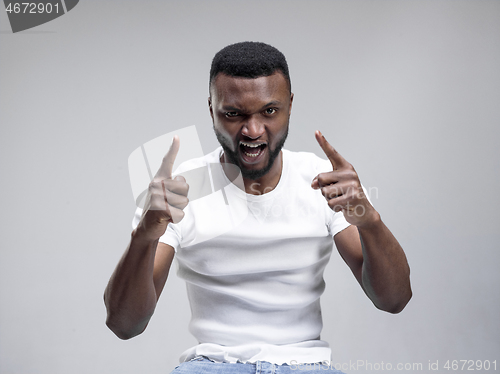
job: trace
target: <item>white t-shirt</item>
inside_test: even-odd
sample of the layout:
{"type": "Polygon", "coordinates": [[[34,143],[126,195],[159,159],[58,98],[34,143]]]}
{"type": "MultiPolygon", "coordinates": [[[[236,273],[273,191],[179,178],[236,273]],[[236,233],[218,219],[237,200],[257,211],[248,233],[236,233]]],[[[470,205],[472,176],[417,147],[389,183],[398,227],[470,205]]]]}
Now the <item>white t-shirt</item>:
{"type": "MultiPolygon", "coordinates": [[[[190,330],[199,343],[182,354],[181,362],[202,354],[218,362],[247,362],[266,361],[276,364],[296,362],[305,363],[329,361],[331,352],[328,343],[319,339],[322,326],[320,296],[324,290],[323,272],[328,262],[334,245],[333,236],[349,226],[342,213],[332,212],[320,191],[311,189],[312,179],[319,173],[333,170],[330,162],[310,153],[283,150],[283,169],[280,181],[274,190],[262,195],[247,194],[229,181],[223,172],[219,160],[223,151],[221,147],[208,155],[182,164],[175,174],[190,170],[211,170],[186,181],[197,190],[208,183],[215,192],[191,201],[185,209],[185,216],[180,223],[169,226],[161,241],[174,247],[178,264],[178,275],[186,281],[192,313],[190,330]]],[[[140,209],[134,221],[135,226],[140,216],[140,209]]]]}

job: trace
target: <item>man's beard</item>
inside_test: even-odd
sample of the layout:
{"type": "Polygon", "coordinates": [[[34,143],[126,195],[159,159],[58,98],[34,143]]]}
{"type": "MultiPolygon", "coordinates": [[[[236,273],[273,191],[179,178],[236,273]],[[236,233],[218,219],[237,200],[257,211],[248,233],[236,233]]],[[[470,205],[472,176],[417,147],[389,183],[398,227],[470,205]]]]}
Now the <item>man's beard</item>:
{"type": "Polygon", "coordinates": [[[271,149],[269,144],[267,145],[269,154],[269,159],[268,163],[264,168],[257,170],[251,170],[247,169],[242,165],[238,156],[239,144],[236,147],[236,152],[231,150],[230,146],[226,139],[214,127],[214,131],[218,140],[222,147],[227,161],[237,166],[241,171],[243,178],[252,180],[256,180],[262,177],[269,172],[273,165],[276,159],[280,153],[288,135],[288,124],[287,126],[285,134],[281,137],[276,146],[274,150],[271,149]]]}

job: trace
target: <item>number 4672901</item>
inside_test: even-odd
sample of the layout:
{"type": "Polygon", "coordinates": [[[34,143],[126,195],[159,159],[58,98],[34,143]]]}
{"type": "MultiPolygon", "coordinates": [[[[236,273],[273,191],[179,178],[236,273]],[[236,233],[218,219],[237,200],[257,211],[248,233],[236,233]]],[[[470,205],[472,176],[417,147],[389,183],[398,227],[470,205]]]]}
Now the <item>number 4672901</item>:
{"type": "Polygon", "coordinates": [[[470,371],[479,370],[496,370],[497,366],[496,360],[491,362],[488,360],[448,360],[444,365],[444,369],[449,370],[466,370],[470,371]]]}
{"type": "Polygon", "coordinates": [[[54,4],[48,3],[47,4],[41,3],[9,3],[5,10],[9,13],[17,13],[15,14],[21,13],[25,14],[25,13],[29,14],[42,13],[53,13],[51,12],[59,13],[59,3],[54,4]]]}

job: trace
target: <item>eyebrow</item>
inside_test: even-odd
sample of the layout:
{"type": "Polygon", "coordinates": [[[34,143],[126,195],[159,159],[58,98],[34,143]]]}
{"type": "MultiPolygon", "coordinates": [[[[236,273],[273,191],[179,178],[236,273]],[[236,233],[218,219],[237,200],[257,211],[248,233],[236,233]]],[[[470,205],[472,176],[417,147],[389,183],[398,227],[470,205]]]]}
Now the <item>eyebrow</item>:
{"type": "MultiPolygon", "coordinates": [[[[224,111],[237,111],[241,112],[242,110],[244,113],[244,110],[240,108],[234,107],[230,105],[226,105],[221,108],[224,111]]],[[[261,110],[272,106],[280,106],[282,102],[275,100],[268,103],[261,107],[261,110]]]]}
{"type": "Polygon", "coordinates": [[[277,106],[281,105],[281,102],[277,100],[273,100],[275,101],[272,101],[267,104],[262,108],[264,108],[272,106],[277,106]]]}

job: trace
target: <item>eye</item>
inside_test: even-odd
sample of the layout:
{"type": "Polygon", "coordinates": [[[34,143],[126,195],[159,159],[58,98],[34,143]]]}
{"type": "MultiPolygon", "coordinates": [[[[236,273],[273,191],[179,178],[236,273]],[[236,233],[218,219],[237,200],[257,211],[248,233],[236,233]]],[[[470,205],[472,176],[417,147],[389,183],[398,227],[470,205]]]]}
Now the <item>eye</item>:
{"type": "Polygon", "coordinates": [[[226,112],[224,113],[226,117],[230,118],[238,116],[240,114],[237,112],[226,112]]]}
{"type": "Polygon", "coordinates": [[[271,115],[277,112],[278,111],[274,108],[268,108],[265,110],[265,114],[270,115],[271,115]]]}

